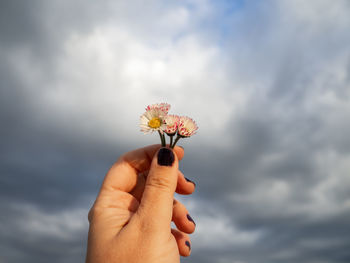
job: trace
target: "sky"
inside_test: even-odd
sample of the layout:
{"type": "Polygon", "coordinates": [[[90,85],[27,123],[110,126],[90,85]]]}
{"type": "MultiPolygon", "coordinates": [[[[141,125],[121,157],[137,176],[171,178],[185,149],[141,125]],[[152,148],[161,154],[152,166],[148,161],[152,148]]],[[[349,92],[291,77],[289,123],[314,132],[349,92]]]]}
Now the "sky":
{"type": "Polygon", "coordinates": [[[189,258],[181,258],[184,263],[335,263],[350,262],[350,89],[350,3],[346,0],[276,0],[254,1],[250,0],[116,1],[101,1],[65,0],[39,1],[1,0],[0,8],[0,263],[30,262],[50,262],[57,263],[84,262],[88,227],[87,214],[96,197],[105,173],[123,152],[159,142],[158,135],[143,135],[137,125],[146,105],[161,102],[171,103],[171,113],[191,116],[199,125],[198,135],[179,142],[185,149],[185,156],[180,165],[181,171],[198,185],[192,196],[177,196],[188,208],[197,225],[196,232],[191,235],[192,253],[189,258]]]}

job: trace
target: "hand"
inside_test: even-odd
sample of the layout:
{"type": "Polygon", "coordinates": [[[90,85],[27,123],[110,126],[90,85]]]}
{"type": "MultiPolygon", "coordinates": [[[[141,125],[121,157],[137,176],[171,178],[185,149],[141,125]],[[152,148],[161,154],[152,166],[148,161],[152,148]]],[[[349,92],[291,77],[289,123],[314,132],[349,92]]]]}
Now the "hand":
{"type": "Polygon", "coordinates": [[[194,183],[187,179],[178,169],[178,160],[182,159],[184,152],[182,148],[176,147],[172,150],[168,148],[162,148],[158,145],[154,145],[135,150],[125,154],[113,165],[106,175],[97,198],[89,213],[90,226],[89,230],[86,263],[108,263],[112,262],[125,263],[165,263],[180,262],[180,255],[189,257],[191,249],[189,236],[185,233],[192,233],[195,229],[195,223],[189,215],[185,206],[174,199],[174,192],[181,194],[191,194],[195,188],[194,183]],[[175,223],[177,229],[171,229],[171,220],[175,223]]]}

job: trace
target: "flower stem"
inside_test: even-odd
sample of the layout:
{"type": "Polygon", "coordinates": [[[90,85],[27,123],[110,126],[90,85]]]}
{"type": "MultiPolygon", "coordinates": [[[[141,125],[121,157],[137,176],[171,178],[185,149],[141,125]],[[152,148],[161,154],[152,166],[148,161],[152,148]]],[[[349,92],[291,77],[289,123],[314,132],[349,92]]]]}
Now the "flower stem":
{"type": "Polygon", "coordinates": [[[160,136],[161,142],[162,147],[165,147],[166,146],[165,141],[164,133],[163,135],[159,130],[158,132],[160,136]]]}
{"type": "Polygon", "coordinates": [[[177,136],[173,144],[174,145],[169,146],[172,148],[174,148],[176,144],[179,140],[181,137],[182,136],[177,135],[177,136]]]}
{"type": "Polygon", "coordinates": [[[162,145],[164,147],[166,147],[166,139],[164,134],[163,132],[162,137],[163,138],[162,145]]]}
{"type": "Polygon", "coordinates": [[[170,148],[172,148],[173,138],[174,135],[169,135],[170,139],[170,148]]]}

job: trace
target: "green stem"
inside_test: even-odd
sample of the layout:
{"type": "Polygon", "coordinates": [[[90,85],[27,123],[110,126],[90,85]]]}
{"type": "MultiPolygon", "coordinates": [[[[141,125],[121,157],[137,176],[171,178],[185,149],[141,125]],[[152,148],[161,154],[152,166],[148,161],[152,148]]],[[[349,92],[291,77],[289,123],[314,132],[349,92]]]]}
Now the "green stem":
{"type": "Polygon", "coordinates": [[[170,147],[173,148],[174,148],[177,142],[178,142],[181,137],[182,136],[177,135],[177,136],[172,146],[170,147]]]}
{"type": "Polygon", "coordinates": [[[164,134],[163,132],[162,137],[163,138],[162,145],[164,147],[166,147],[166,139],[164,134]]]}
{"type": "Polygon", "coordinates": [[[165,140],[164,135],[162,135],[160,131],[158,131],[161,141],[162,147],[165,147],[165,140]]]}
{"type": "Polygon", "coordinates": [[[169,135],[170,139],[170,148],[172,148],[173,138],[174,135],[169,135]]]}

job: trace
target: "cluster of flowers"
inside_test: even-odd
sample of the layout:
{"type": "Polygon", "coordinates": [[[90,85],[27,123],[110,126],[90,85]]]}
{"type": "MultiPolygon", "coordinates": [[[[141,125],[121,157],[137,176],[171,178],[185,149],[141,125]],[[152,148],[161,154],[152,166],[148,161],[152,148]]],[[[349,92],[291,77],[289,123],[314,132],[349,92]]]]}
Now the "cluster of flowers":
{"type": "Polygon", "coordinates": [[[145,133],[149,133],[154,131],[158,131],[161,141],[163,148],[166,144],[165,133],[170,137],[170,142],[169,144],[170,148],[175,148],[174,147],[180,138],[186,138],[191,136],[195,134],[198,129],[198,127],[194,121],[190,118],[185,116],[169,115],[168,114],[170,108],[170,104],[164,103],[157,104],[153,104],[146,107],[146,111],[140,118],[140,125],[141,131],[145,133]],[[176,135],[175,141],[172,139],[176,135]]]}

